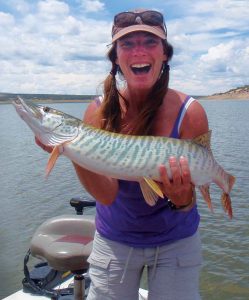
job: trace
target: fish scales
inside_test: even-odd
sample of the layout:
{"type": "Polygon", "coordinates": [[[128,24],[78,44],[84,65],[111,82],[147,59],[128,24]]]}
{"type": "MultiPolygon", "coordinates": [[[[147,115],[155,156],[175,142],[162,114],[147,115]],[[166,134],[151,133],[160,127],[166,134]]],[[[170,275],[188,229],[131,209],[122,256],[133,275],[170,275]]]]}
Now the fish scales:
{"type": "Polygon", "coordinates": [[[155,194],[161,196],[157,189],[155,184],[150,185],[148,179],[158,181],[160,181],[159,167],[161,164],[165,165],[170,176],[171,176],[168,162],[170,156],[175,156],[179,158],[184,155],[188,160],[191,176],[192,183],[199,187],[210,208],[211,206],[211,200],[208,189],[210,183],[213,182],[219,186],[223,191],[221,199],[224,210],[232,218],[232,211],[230,193],[236,179],[224,170],[216,161],[209,147],[205,147],[199,142],[211,137],[209,133],[198,138],[194,141],[152,136],[135,136],[119,134],[102,130],[85,124],[78,119],[51,108],[31,103],[26,103],[21,98],[13,102],[17,112],[20,116],[29,126],[42,143],[48,146],[53,146],[54,148],[48,163],[47,172],[51,171],[57,158],[61,153],[77,164],[93,172],[100,174],[109,176],[120,179],[135,180],[139,182],[147,203],[150,205],[155,202],[155,194]],[[149,193],[144,192],[144,189],[152,189],[149,193]],[[151,197],[154,199],[148,199],[145,197],[151,197]]]}
{"type": "MultiPolygon", "coordinates": [[[[154,157],[151,148],[153,148],[153,139],[145,137],[139,141],[140,147],[135,149],[138,150],[138,154],[139,159],[136,161],[132,160],[135,147],[137,144],[137,139],[133,138],[133,144],[132,142],[128,148],[126,143],[122,143],[119,136],[106,135],[102,133],[102,137],[105,141],[105,147],[102,146],[100,152],[102,156],[101,162],[107,166],[107,172],[109,172],[114,176],[118,176],[119,169],[121,161],[127,162],[123,166],[123,170],[130,173],[131,172],[137,174],[137,176],[142,175],[146,175],[142,173],[148,166],[149,170],[151,165],[154,161],[154,157]],[[136,166],[136,172],[135,172],[134,168],[136,166]],[[149,157],[150,159],[148,163],[149,157]],[[119,159],[122,158],[122,160],[119,159]]],[[[92,155],[93,151],[93,148],[89,148],[86,153],[86,149],[83,148],[80,154],[83,158],[84,155],[87,159],[89,164],[96,164],[92,155]],[[90,163],[90,159],[92,160],[90,163]]],[[[94,141],[94,149],[100,148],[97,141],[94,135],[91,140],[94,141]]],[[[73,150],[74,142],[72,142],[69,147],[73,150]]],[[[85,139],[80,134],[79,139],[85,139]]]]}

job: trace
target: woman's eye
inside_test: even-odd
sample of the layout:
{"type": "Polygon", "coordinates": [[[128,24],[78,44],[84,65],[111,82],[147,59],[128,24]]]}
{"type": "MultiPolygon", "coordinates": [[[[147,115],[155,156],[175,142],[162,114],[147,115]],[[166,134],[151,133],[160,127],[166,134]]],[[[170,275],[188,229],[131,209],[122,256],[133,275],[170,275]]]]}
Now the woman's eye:
{"type": "Polygon", "coordinates": [[[153,46],[157,45],[158,41],[152,38],[147,40],[146,39],[145,44],[147,46],[153,46]]]}
{"type": "Polygon", "coordinates": [[[133,43],[130,41],[123,41],[121,45],[122,48],[129,48],[133,47],[133,43]]]}

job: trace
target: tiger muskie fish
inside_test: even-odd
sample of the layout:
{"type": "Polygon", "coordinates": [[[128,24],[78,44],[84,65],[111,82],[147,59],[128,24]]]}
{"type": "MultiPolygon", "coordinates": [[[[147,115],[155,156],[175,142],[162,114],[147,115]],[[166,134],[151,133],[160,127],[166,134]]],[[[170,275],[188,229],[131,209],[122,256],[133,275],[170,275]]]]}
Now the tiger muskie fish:
{"type": "Polygon", "coordinates": [[[150,205],[154,205],[159,197],[164,198],[163,194],[157,182],[160,182],[159,165],[165,165],[170,178],[171,174],[168,161],[170,156],[174,156],[179,159],[182,155],[188,159],[192,183],[199,188],[211,211],[212,207],[209,191],[209,186],[212,181],[222,189],[221,202],[226,213],[232,218],[232,211],[231,200],[229,195],[236,178],[227,173],[216,161],[210,149],[208,141],[210,141],[210,132],[193,140],[186,140],[155,136],[137,136],[113,133],[84,124],[81,120],[49,107],[35,104],[31,102],[27,103],[19,97],[13,103],[19,116],[24,120],[34,133],[37,138],[45,145],[54,147],[47,165],[46,174],[48,175],[52,169],[59,155],[63,154],[75,163],[95,173],[108,176],[119,179],[137,181],[139,182],[145,201],[150,205]]]}

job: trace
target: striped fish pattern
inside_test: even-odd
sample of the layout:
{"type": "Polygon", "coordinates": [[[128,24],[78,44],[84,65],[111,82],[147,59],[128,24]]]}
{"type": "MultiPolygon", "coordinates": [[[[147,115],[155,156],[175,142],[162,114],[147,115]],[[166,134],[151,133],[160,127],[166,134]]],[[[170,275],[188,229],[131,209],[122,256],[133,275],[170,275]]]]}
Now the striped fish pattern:
{"type": "Polygon", "coordinates": [[[31,102],[27,103],[20,98],[13,103],[17,112],[20,116],[28,125],[37,137],[43,144],[54,147],[47,166],[47,175],[50,173],[59,155],[63,154],[77,164],[93,172],[119,179],[139,181],[144,197],[146,202],[150,205],[154,205],[159,197],[164,197],[159,185],[155,182],[160,181],[159,166],[163,164],[166,166],[169,176],[171,177],[168,161],[170,156],[174,156],[178,158],[182,156],[187,157],[190,169],[192,183],[199,188],[210,209],[212,209],[211,198],[209,192],[209,186],[212,181],[219,186],[222,190],[221,202],[226,213],[232,218],[232,210],[230,194],[235,178],[224,170],[216,161],[210,149],[208,141],[210,133],[198,138],[194,141],[154,136],[138,136],[119,134],[110,132],[87,125],[80,120],[52,108],[34,104],[31,102]]]}

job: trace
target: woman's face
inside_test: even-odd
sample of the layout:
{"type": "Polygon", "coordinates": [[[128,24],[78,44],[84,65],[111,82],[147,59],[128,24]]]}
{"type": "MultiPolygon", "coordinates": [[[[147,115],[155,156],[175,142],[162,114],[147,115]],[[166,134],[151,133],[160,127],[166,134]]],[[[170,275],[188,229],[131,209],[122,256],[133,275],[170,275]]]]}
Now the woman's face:
{"type": "Polygon", "coordinates": [[[116,64],[118,64],[126,80],[128,88],[144,91],[150,90],[159,77],[163,62],[168,59],[164,51],[162,41],[160,38],[152,34],[144,32],[136,32],[127,35],[117,41],[117,55],[116,64]]]}

